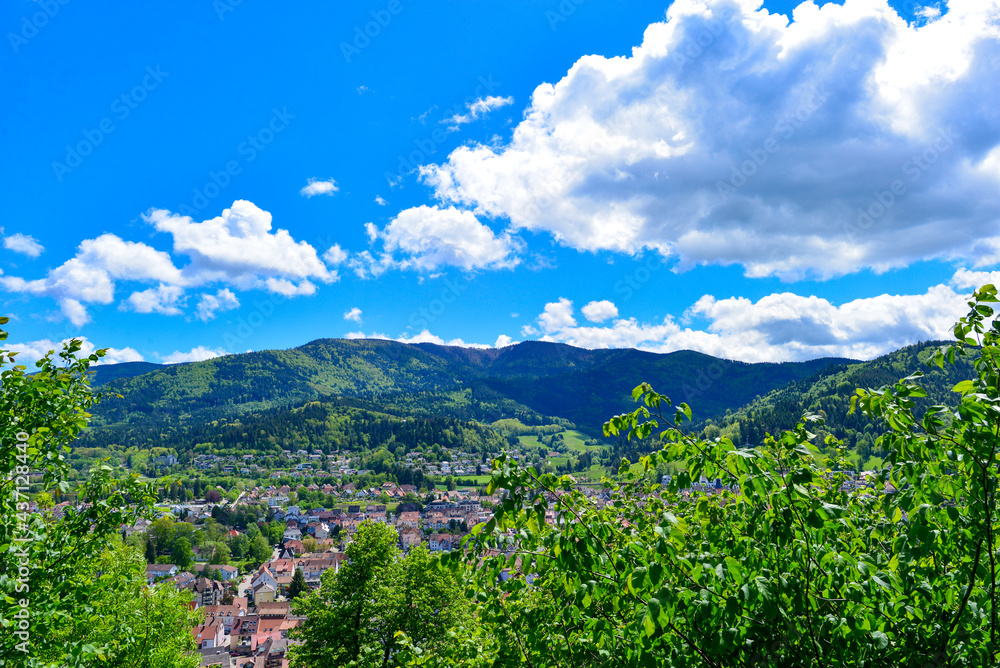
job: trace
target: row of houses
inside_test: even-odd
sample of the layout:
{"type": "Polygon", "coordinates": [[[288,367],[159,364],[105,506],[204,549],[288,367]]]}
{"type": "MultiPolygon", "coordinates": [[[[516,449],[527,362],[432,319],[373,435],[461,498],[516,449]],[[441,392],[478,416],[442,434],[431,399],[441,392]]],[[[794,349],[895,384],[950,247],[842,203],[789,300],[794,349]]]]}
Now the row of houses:
{"type": "Polygon", "coordinates": [[[269,601],[253,604],[245,598],[236,598],[231,605],[215,605],[202,608],[204,615],[203,623],[195,627],[192,632],[202,658],[201,666],[217,665],[223,668],[288,668],[287,651],[290,632],[304,622],[303,618],[292,615],[288,601],[269,601]]]}

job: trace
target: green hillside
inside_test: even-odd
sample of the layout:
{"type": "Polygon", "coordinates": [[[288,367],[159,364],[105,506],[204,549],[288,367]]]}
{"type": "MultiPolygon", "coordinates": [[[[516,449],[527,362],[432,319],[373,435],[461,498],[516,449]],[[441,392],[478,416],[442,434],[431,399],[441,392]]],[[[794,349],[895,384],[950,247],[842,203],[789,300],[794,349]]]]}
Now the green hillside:
{"type": "Polygon", "coordinates": [[[829,359],[802,363],[754,364],[731,362],[692,352],[658,354],[627,350],[592,351],[554,343],[528,342],[498,350],[482,350],[421,344],[409,345],[389,341],[322,339],[291,350],[255,352],[221,357],[201,362],[164,366],[138,376],[126,377],[128,372],[146,370],[137,366],[110,365],[100,371],[96,381],[111,378],[104,387],[123,396],[102,402],[95,415],[95,428],[207,421],[257,410],[335,396],[376,400],[416,414],[438,414],[486,422],[515,416],[528,424],[539,424],[555,416],[575,423],[581,430],[596,435],[606,417],[631,407],[631,389],[644,379],[680,398],[687,396],[706,417],[737,409],[755,397],[845,360],[829,359]]]}
{"type": "MultiPolygon", "coordinates": [[[[944,369],[927,365],[927,358],[941,346],[942,342],[929,342],[906,347],[868,362],[831,366],[808,378],[792,382],[715,421],[719,431],[739,443],[760,443],[766,433],[776,434],[795,425],[796,421],[807,411],[824,415],[826,422],[824,431],[844,440],[848,447],[858,452],[862,464],[881,455],[874,442],[883,429],[857,414],[849,415],[850,399],[856,388],[880,389],[916,372],[926,374],[920,382],[929,395],[917,401],[918,413],[935,404],[954,404],[956,395],[951,391],[956,383],[975,374],[970,361],[957,358],[954,365],[946,364],[944,369]]],[[[707,426],[708,435],[715,435],[715,430],[707,426]]]]}
{"type": "Polygon", "coordinates": [[[676,402],[686,401],[694,408],[695,428],[710,437],[724,434],[738,443],[760,443],[765,435],[792,427],[805,411],[820,412],[828,418],[825,429],[858,451],[857,464],[878,463],[877,427],[846,413],[855,387],[878,389],[918,370],[926,370],[929,395],[924,404],[948,402],[953,384],[972,373],[967,364],[930,369],[923,363],[937,344],[917,344],[865,363],[831,358],[800,363],[760,364],[733,362],[690,351],[660,354],[631,350],[587,350],[554,343],[528,342],[502,349],[472,349],[425,344],[409,345],[389,341],[322,339],[292,350],[245,353],[194,363],[163,366],[132,363],[99,367],[95,380],[116,394],[98,405],[92,426],[75,445],[83,456],[170,449],[187,461],[198,453],[279,455],[281,449],[319,449],[325,453],[346,452],[375,462],[371,468],[388,472],[408,452],[432,453],[438,445],[483,454],[507,445],[527,446],[532,455],[544,458],[552,448],[562,453],[552,463],[577,472],[641,453],[643,444],[611,443],[601,436],[602,423],[611,416],[635,408],[630,391],[644,380],[676,402]]]}

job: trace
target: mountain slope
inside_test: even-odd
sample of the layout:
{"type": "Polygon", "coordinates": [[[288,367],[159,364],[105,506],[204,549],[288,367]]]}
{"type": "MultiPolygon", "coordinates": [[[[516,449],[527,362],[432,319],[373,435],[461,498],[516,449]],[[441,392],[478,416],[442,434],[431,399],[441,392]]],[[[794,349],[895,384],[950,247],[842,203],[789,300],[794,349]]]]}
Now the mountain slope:
{"type": "Polygon", "coordinates": [[[330,396],[354,397],[409,405],[409,409],[486,421],[515,416],[537,421],[542,415],[569,419],[590,433],[598,434],[605,419],[632,406],[631,389],[644,380],[679,400],[690,400],[705,417],[736,409],[755,397],[846,360],[830,359],[801,363],[753,364],[726,361],[691,351],[663,354],[626,350],[587,350],[556,343],[528,342],[501,349],[472,349],[424,344],[408,345],[390,341],[321,339],[291,350],[263,351],[227,356],[200,362],[159,367],[149,373],[129,378],[124,371],[115,378],[116,365],[105,366],[106,388],[123,396],[104,401],[95,412],[95,427],[126,424],[151,425],[213,419],[330,396]]]}
{"type": "Polygon", "coordinates": [[[852,449],[864,445],[870,447],[881,430],[859,414],[849,415],[850,399],[856,388],[878,390],[916,372],[926,374],[919,382],[928,393],[927,398],[917,400],[918,412],[933,404],[955,404],[955,395],[951,390],[958,381],[975,376],[970,361],[957,358],[955,365],[945,364],[944,369],[927,365],[927,358],[945,342],[930,342],[909,346],[870,361],[829,367],[809,378],[793,382],[762,397],[717,422],[724,432],[742,442],[759,443],[767,433],[775,434],[792,427],[805,411],[823,414],[826,419],[826,431],[845,440],[852,449]]]}

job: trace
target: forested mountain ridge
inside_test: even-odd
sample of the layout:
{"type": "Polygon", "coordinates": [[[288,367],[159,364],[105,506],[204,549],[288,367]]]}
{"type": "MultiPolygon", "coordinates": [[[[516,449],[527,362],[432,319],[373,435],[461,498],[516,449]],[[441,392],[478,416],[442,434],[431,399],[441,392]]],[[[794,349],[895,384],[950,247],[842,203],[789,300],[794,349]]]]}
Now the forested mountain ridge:
{"type": "Polygon", "coordinates": [[[858,413],[850,414],[850,399],[857,388],[876,390],[894,384],[901,379],[917,372],[925,374],[918,382],[927,392],[927,397],[916,400],[917,414],[921,415],[930,405],[947,405],[957,403],[953,387],[960,381],[974,376],[973,360],[957,357],[954,364],[945,364],[943,369],[928,363],[929,357],[946,342],[928,342],[909,346],[867,362],[830,366],[811,377],[794,381],[759,398],[741,409],[715,421],[722,433],[739,443],[761,443],[766,433],[777,434],[783,430],[792,428],[805,411],[819,414],[825,418],[824,431],[844,440],[848,447],[858,452],[862,459],[881,454],[875,447],[875,438],[885,430],[858,413]]]}
{"type": "Polygon", "coordinates": [[[201,362],[163,366],[138,376],[124,377],[124,373],[142,368],[100,370],[97,381],[110,377],[103,387],[112,395],[95,410],[94,427],[208,420],[326,397],[352,397],[387,402],[414,411],[490,422],[510,416],[536,423],[545,415],[563,418],[596,435],[606,417],[632,407],[631,388],[644,381],[695,404],[704,418],[737,409],[760,395],[847,360],[831,358],[800,363],[758,364],[732,362],[689,351],[660,354],[629,350],[588,350],[556,343],[527,342],[500,349],[478,349],[372,340],[320,339],[291,350],[260,351],[215,358],[201,362]]]}
{"type": "MultiPolygon", "coordinates": [[[[924,369],[929,396],[921,405],[946,402],[955,383],[972,372],[965,362],[939,370],[924,363],[939,343],[916,344],[868,362],[829,358],[799,363],[749,363],[729,361],[691,351],[659,354],[635,350],[587,350],[556,343],[528,342],[501,349],[478,349],[372,340],[321,339],[292,350],[263,351],[227,356],[201,362],[163,366],[134,364],[99,367],[97,379],[110,394],[96,409],[93,425],[75,444],[83,452],[172,449],[181,454],[256,452],[273,455],[289,447],[351,452],[366,458],[382,448],[397,458],[413,450],[465,442],[469,452],[497,451],[511,434],[488,425],[513,419],[526,426],[561,424],[602,440],[602,423],[611,416],[634,408],[630,390],[644,381],[677,403],[684,401],[694,408],[694,429],[709,437],[724,435],[739,443],[754,443],[793,426],[806,410],[827,416],[825,429],[859,452],[859,465],[883,454],[875,448],[876,428],[858,415],[846,414],[855,387],[879,388],[924,369]],[[416,420],[425,426],[416,431],[405,421],[416,420]]],[[[612,447],[612,454],[635,458],[645,446],[637,443],[612,447]]]]}

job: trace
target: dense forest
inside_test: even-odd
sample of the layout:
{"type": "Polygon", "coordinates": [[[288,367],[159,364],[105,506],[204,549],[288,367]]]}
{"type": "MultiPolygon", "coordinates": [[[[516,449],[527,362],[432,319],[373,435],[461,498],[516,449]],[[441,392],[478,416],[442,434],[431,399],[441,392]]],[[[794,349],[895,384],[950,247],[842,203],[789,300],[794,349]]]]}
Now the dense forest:
{"type": "MultiPolygon", "coordinates": [[[[625,457],[633,461],[648,451],[648,444],[604,438],[599,429],[605,417],[631,408],[631,388],[645,380],[670,399],[693,406],[693,429],[708,439],[724,435],[740,445],[759,445],[767,435],[791,428],[807,410],[827,419],[823,432],[842,440],[855,455],[850,462],[858,468],[879,466],[885,453],[875,444],[881,428],[859,414],[849,415],[850,398],[857,388],[879,389],[922,369],[929,396],[918,403],[918,410],[948,400],[952,385],[972,368],[964,361],[943,370],[927,368],[927,358],[940,343],[917,344],[865,363],[831,358],[801,363],[755,364],[728,361],[689,351],[664,355],[631,350],[587,350],[533,341],[501,350],[479,350],[378,341],[319,340],[293,350],[232,355],[203,362],[168,366],[130,364],[98,366],[93,380],[110,394],[96,410],[94,423],[74,445],[84,460],[107,456],[141,469],[152,456],[172,452],[187,466],[197,454],[234,455],[249,453],[278,458],[284,449],[346,454],[385,473],[397,472],[403,455],[417,450],[433,461],[441,458],[441,446],[484,456],[516,443],[523,430],[575,429],[606,447],[600,461],[606,465],[625,457]]],[[[592,454],[568,467],[575,471],[597,462],[592,454]]]]}

